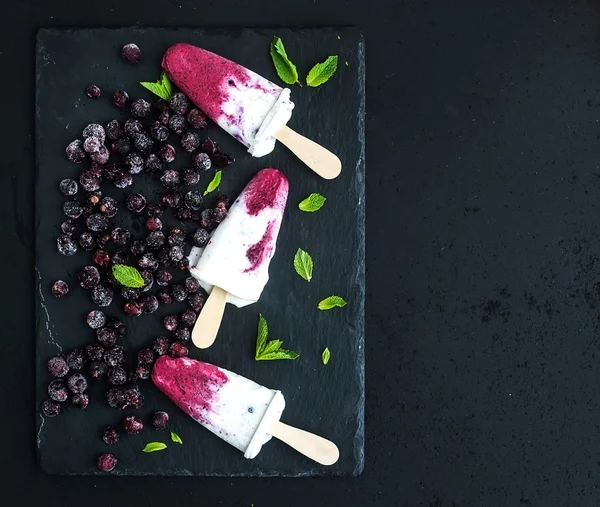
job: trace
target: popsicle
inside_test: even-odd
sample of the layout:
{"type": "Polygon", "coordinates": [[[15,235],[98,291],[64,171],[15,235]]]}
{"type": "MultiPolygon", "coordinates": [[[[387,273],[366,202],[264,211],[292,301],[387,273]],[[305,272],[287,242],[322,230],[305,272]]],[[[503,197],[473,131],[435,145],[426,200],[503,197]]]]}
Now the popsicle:
{"type": "Polygon", "coordinates": [[[279,422],[285,407],[285,400],[281,392],[264,387],[246,378],[214,365],[185,357],[179,358],[161,356],[155,363],[152,372],[152,381],[174,403],[196,421],[213,433],[242,452],[247,459],[252,459],[257,456],[264,444],[274,436],[284,441],[302,453],[324,465],[330,465],[336,462],[340,454],[334,443],[322,438],[279,422]]]}
{"type": "Polygon", "coordinates": [[[227,132],[247,147],[250,154],[255,157],[262,157],[272,152],[277,138],[289,148],[312,169],[326,179],[334,178],[341,172],[341,163],[338,157],[326,149],[291,130],[287,125],[291,117],[294,106],[290,99],[291,91],[287,88],[283,89],[265,78],[242,66],[211,52],[189,44],[177,43],[169,48],[163,57],[162,66],[169,77],[188,97],[214,121],[227,132]]]}
{"type": "Polygon", "coordinates": [[[205,249],[194,249],[190,256],[190,272],[210,295],[199,316],[192,334],[193,342],[202,349],[212,345],[218,330],[226,301],[240,307],[257,302],[269,278],[269,265],[276,249],[276,242],[286,204],[288,192],[288,180],[278,169],[267,168],[258,172],[245,188],[230,208],[228,215],[213,233],[205,249]]]}

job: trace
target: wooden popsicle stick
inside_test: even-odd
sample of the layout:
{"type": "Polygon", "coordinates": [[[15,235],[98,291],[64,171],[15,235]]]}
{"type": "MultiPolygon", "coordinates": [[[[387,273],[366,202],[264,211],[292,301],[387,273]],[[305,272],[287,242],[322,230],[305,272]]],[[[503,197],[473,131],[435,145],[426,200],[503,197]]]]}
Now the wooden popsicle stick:
{"type": "Polygon", "coordinates": [[[203,349],[210,347],[214,343],[222,320],[228,292],[216,286],[214,286],[197,319],[192,332],[192,341],[196,347],[203,349]]]}
{"type": "Polygon", "coordinates": [[[299,134],[286,125],[272,135],[285,145],[310,168],[320,176],[326,179],[332,179],[338,176],[341,171],[341,161],[336,155],[320,145],[299,134]]]}
{"type": "Polygon", "coordinates": [[[339,449],[334,443],[321,437],[303,430],[293,427],[279,421],[274,421],[269,428],[269,433],[301,453],[313,460],[323,465],[329,466],[337,462],[339,458],[339,449]]]}

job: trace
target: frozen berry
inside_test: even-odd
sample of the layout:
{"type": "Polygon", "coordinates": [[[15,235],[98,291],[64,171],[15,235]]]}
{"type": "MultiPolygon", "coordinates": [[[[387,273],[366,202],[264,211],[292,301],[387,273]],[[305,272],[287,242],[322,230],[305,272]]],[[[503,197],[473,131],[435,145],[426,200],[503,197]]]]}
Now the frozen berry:
{"type": "Polygon", "coordinates": [[[192,210],[189,209],[183,206],[179,206],[175,211],[175,216],[181,221],[186,221],[191,219],[192,214],[192,210]]]}
{"type": "Polygon", "coordinates": [[[181,342],[185,342],[189,341],[191,334],[189,329],[185,327],[178,327],[173,333],[173,338],[177,341],[181,342]]]}
{"type": "Polygon", "coordinates": [[[175,267],[179,270],[181,271],[185,271],[189,269],[189,260],[185,255],[182,259],[175,263],[175,267]]]}
{"type": "Polygon", "coordinates": [[[102,198],[99,204],[98,208],[101,213],[110,218],[115,216],[118,211],[118,205],[117,201],[113,198],[108,196],[102,198]]]}
{"type": "Polygon", "coordinates": [[[144,282],[144,284],[141,288],[141,292],[146,292],[150,290],[152,287],[154,282],[154,278],[152,272],[146,269],[146,270],[141,271],[140,274],[144,282]]]}
{"type": "Polygon", "coordinates": [[[130,152],[125,158],[125,165],[127,166],[129,173],[134,174],[139,174],[143,170],[144,166],[144,160],[141,154],[137,152],[130,152]]]}
{"type": "Polygon", "coordinates": [[[169,344],[170,346],[170,341],[165,337],[159,337],[154,341],[153,345],[153,349],[156,354],[156,355],[160,356],[164,355],[168,352],[169,344]]]}
{"type": "Polygon", "coordinates": [[[142,256],[138,261],[138,266],[142,269],[147,269],[151,271],[155,271],[159,266],[159,262],[152,253],[147,253],[142,256]]]}
{"type": "Polygon", "coordinates": [[[100,274],[97,268],[93,266],[86,266],[80,270],[78,274],[78,280],[81,287],[85,289],[91,289],[95,286],[100,282],[100,274]]]}
{"type": "Polygon", "coordinates": [[[81,216],[83,212],[83,208],[79,202],[74,200],[69,200],[71,201],[66,201],[63,205],[63,210],[66,216],[73,219],[77,219],[81,216]]]}
{"type": "Polygon", "coordinates": [[[57,402],[50,400],[45,400],[42,405],[42,412],[45,416],[50,417],[54,417],[60,414],[61,410],[61,405],[57,402]]]}
{"type": "Polygon", "coordinates": [[[139,303],[134,301],[129,301],[131,302],[126,303],[124,307],[125,314],[132,317],[136,317],[142,314],[142,308],[139,303]]]}
{"type": "Polygon", "coordinates": [[[118,462],[117,458],[111,454],[103,454],[99,456],[97,461],[97,465],[100,470],[104,472],[109,472],[113,470],[116,466],[118,462]]]}
{"type": "Polygon", "coordinates": [[[66,355],[66,360],[68,365],[71,370],[81,370],[84,365],[86,357],[85,352],[81,349],[74,349],[66,355]]]}
{"type": "Polygon", "coordinates": [[[185,282],[184,284],[186,289],[189,294],[198,292],[200,289],[200,283],[196,278],[190,276],[190,277],[186,278],[185,282]]]}
{"type": "Polygon", "coordinates": [[[150,376],[150,369],[147,365],[138,364],[135,371],[136,371],[137,376],[141,379],[145,380],[149,378],[150,376]]]}
{"type": "Polygon", "coordinates": [[[67,362],[64,358],[56,356],[52,358],[48,361],[47,366],[48,370],[53,377],[60,378],[64,377],[68,373],[69,369],[67,362]]]}
{"type": "Polygon", "coordinates": [[[86,220],[86,224],[89,229],[95,232],[103,231],[109,228],[109,221],[107,217],[100,213],[96,213],[89,216],[86,220]]]}
{"type": "Polygon", "coordinates": [[[158,309],[159,303],[159,302],[156,296],[151,295],[144,298],[143,298],[141,302],[142,306],[142,311],[145,313],[153,313],[158,309]]]}
{"type": "Polygon", "coordinates": [[[110,347],[115,345],[117,338],[117,334],[115,330],[108,327],[104,327],[97,330],[96,334],[97,340],[101,343],[106,347],[110,347]]]}
{"type": "Polygon", "coordinates": [[[182,197],[180,193],[174,190],[166,193],[162,198],[162,203],[165,207],[170,208],[177,208],[182,200],[182,197]]]}
{"type": "Polygon", "coordinates": [[[88,406],[89,402],[89,398],[87,394],[77,394],[73,396],[72,400],[71,400],[74,407],[80,409],[84,409],[88,406]]]}
{"type": "Polygon", "coordinates": [[[207,244],[209,240],[210,235],[209,234],[205,229],[200,228],[199,227],[194,234],[193,239],[193,244],[198,247],[205,247],[207,244]]]}
{"type": "Polygon", "coordinates": [[[176,114],[170,116],[168,124],[169,128],[173,133],[177,134],[181,134],[185,130],[187,126],[187,122],[184,116],[176,114]]]}
{"type": "Polygon", "coordinates": [[[153,103],[153,107],[157,110],[156,111],[160,112],[168,110],[169,106],[168,102],[161,98],[157,98],[153,103]]]}
{"type": "Polygon", "coordinates": [[[164,430],[168,427],[169,417],[167,413],[163,411],[159,411],[154,414],[151,419],[151,424],[155,429],[160,430],[164,430]]]}
{"type": "Polygon", "coordinates": [[[105,251],[101,249],[97,249],[93,254],[93,262],[97,265],[102,267],[106,267],[110,265],[110,258],[109,254],[105,251]]]}
{"type": "Polygon", "coordinates": [[[98,151],[102,145],[102,144],[99,139],[93,136],[90,136],[85,139],[83,144],[84,150],[88,153],[94,153],[98,151]]]}
{"type": "Polygon", "coordinates": [[[87,388],[87,379],[81,374],[77,373],[70,376],[67,380],[67,385],[70,391],[75,394],[83,393],[87,388]]]}
{"type": "Polygon", "coordinates": [[[123,385],[126,381],[126,372],[121,366],[116,366],[109,369],[107,377],[108,381],[111,385],[123,385]]]}
{"type": "Polygon", "coordinates": [[[155,356],[154,351],[150,349],[142,349],[142,350],[138,352],[138,362],[141,364],[150,365],[154,362],[155,356]]]}
{"type": "Polygon", "coordinates": [[[131,63],[137,63],[141,58],[141,52],[139,48],[136,44],[132,43],[127,43],[129,44],[124,45],[121,52],[122,57],[126,62],[131,63]]]}
{"type": "Polygon", "coordinates": [[[143,132],[143,126],[139,119],[134,118],[130,118],[125,122],[124,127],[124,131],[127,137],[133,138],[137,134],[143,132]]]}
{"type": "Polygon", "coordinates": [[[169,135],[169,129],[158,121],[157,121],[150,127],[150,134],[153,140],[162,142],[166,141],[169,135]]]}
{"type": "Polygon", "coordinates": [[[102,311],[98,310],[93,310],[87,314],[87,322],[90,328],[94,329],[98,329],[104,326],[106,322],[106,316],[102,311]]]}
{"type": "Polygon", "coordinates": [[[192,128],[201,129],[205,129],[207,126],[207,119],[204,113],[199,110],[194,108],[190,110],[187,114],[187,120],[192,128]]]}
{"type": "Polygon", "coordinates": [[[202,143],[201,148],[203,152],[209,155],[211,155],[217,151],[218,151],[218,146],[216,142],[210,139],[207,139],[202,143]]]}
{"type": "Polygon", "coordinates": [[[80,163],[86,156],[83,146],[83,142],[78,139],[73,141],[67,146],[66,151],[68,159],[72,162],[76,163],[80,163]]]}
{"type": "Polygon", "coordinates": [[[142,431],[143,428],[143,424],[140,418],[136,416],[130,415],[125,417],[123,424],[125,431],[129,434],[136,434],[142,431]]]}
{"type": "Polygon", "coordinates": [[[189,294],[187,301],[188,305],[196,312],[200,312],[205,302],[205,297],[203,294],[199,293],[189,294]]]}
{"type": "Polygon", "coordinates": [[[217,197],[216,202],[216,206],[220,208],[223,208],[228,209],[230,204],[230,201],[228,197],[220,193],[217,197]]]}
{"type": "Polygon", "coordinates": [[[181,145],[185,150],[189,152],[193,152],[200,144],[200,138],[196,132],[188,131],[182,136],[181,141],[181,145]]]}
{"type": "MultiPolygon", "coordinates": [[[[137,386],[133,386],[124,390],[124,395],[125,401],[127,405],[133,408],[138,408],[142,406],[144,397],[137,386]]],[[[137,379],[137,373],[136,376],[137,379]]]]}
{"type": "Polygon", "coordinates": [[[198,191],[190,191],[185,194],[184,198],[184,202],[186,207],[192,210],[199,210],[202,205],[203,199],[202,194],[198,191]]]}
{"type": "Polygon", "coordinates": [[[182,230],[178,228],[173,228],[169,233],[168,238],[168,242],[170,246],[183,246],[185,242],[185,234],[182,230]]]}
{"type": "Polygon", "coordinates": [[[162,247],[165,241],[165,237],[162,231],[155,231],[148,234],[146,238],[146,243],[147,247],[151,250],[157,250],[162,247]]]}
{"type": "Polygon", "coordinates": [[[186,310],[180,315],[179,319],[181,323],[185,326],[192,327],[195,323],[197,318],[196,313],[192,310],[186,310]]]}
{"type": "Polygon", "coordinates": [[[163,211],[160,205],[153,204],[149,204],[146,208],[146,212],[149,218],[159,218],[163,215],[163,211]]]}
{"type": "Polygon", "coordinates": [[[197,152],[192,155],[192,164],[195,169],[200,172],[204,172],[209,170],[213,166],[210,157],[205,153],[201,152],[197,152]]]}
{"type": "Polygon", "coordinates": [[[114,243],[118,245],[126,245],[129,241],[131,237],[131,234],[129,230],[120,227],[116,227],[111,233],[111,238],[114,243]]]}
{"type": "Polygon", "coordinates": [[[144,163],[145,169],[149,174],[153,174],[158,172],[162,170],[162,162],[159,157],[155,154],[151,154],[146,157],[144,163]]]}
{"type": "Polygon", "coordinates": [[[111,367],[122,366],[125,361],[125,351],[123,347],[119,345],[114,345],[104,352],[104,361],[107,365],[111,367]]]}
{"type": "Polygon", "coordinates": [[[67,295],[69,291],[69,288],[67,283],[61,280],[58,280],[53,284],[52,289],[52,294],[58,299],[59,299],[67,295]]]}
{"type": "Polygon", "coordinates": [[[72,196],[76,194],[78,190],[78,186],[77,182],[71,179],[64,179],[59,183],[59,188],[62,194],[66,196],[72,196]]]}
{"type": "Polygon", "coordinates": [[[129,99],[129,97],[128,93],[122,90],[117,90],[113,95],[113,99],[112,97],[113,103],[117,108],[122,108],[126,106],[129,99]]]}
{"type": "Polygon", "coordinates": [[[161,304],[166,305],[170,304],[174,301],[173,300],[168,290],[164,289],[158,292],[158,298],[161,304]]]}
{"type": "Polygon", "coordinates": [[[131,174],[129,173],[124,172],[120,172],[115,176],[114,183],[117,188],[123,189],[128,187],[132,185],[133,183],[133,178],[131,174]]]}
{"type": "Polygon", "coordinates": [[[135,288],[127,287],[123,287],[121,290],[121,296],[127,301],[136,301],[140,298],[140,293],[139,289],[135,288]]]}
{"type": "Polygon", "coordinates": [[[107,124],[105,129],[106,137],[110,140],[114,141],[118,139],[124,135],[124,130],[122,126],[118,120],[114,119],[107,124]]]}
{"type": "Polygon", "coordinates": [[[155,278],[156,283],[161,286],[166,286],[169,284],[173,277],[171,273],[170,273],[166,270],[161,270],[156,273],[155,278]]]}
{"type": "Polygon", "coordinates": [[[127,137],[122,137],[113,142],[111,149],[116,152],[123,156],[125,156],[131,151],[132,147],[131,140],[127,137]]]}
{"type": "Polygon", "coordinates": [[[170,257],[169,256],[169,252],[170,248],[168,247],[164,247],[159,250],[158,255],[158,259],[160,264],[165,266],[169,266],[171,263],[170,257]]]}
{"type": "Polygon", "coordinates": [[[61,379],[54,380],[49,383],[47,391],[51,399],[55,401],[62,402],[66,401],[68,399],[69,393],[66,386],[64,381],[61,379]]]}
{"type": "Polygon", "coordinates": [[[213,219],[214,224],[218,224],[220,223],[227,217],[228,213],[226,208],[222,207],[218,207],[213,210],[212,220],[213,219]]]}
{"type": "Polygon", "coordinates": [[[89,85],[86,89],[86,95],[90,98],[96,98],[100,97],[101,93],[101,91],[99,87],[95,85],[89,85]]]}
{"type": "Polygon", "coordinates": [[[132,103],[131,110],[132,115],[138,118],[145,118],[150,112],[150,107],[151,109],[150,103],[143,99],[137,99],[132,103]]]}
{"type": "Polygon", "coordinates": [[[181,173],[181,180],[184,185],[195,185],[199,182],[200,176],[199,172],[192,169],[184,169],[181,173]]]}
{"type": "Polygon", "coordinates": [[[158,152],[158,157],[165,162],[169,163],[174,161],[176,153],[172,145],[164,143],[160,148],[158,152]]]}
{"type": "Polygon", "coordinates": [[[113,297],[113,293],[111,289],[102,285],[96,285],[92,290],[91,294],[93,302],[101,307],[109,306],[112,302],[113,297]]]}
{"type": "Polygon", "coordinates": [[[215,225],[214,218],[214,211],[211,209],[207,209],[201,212],[201,218],[200,222],[201,226],[207,229],[213,229],[215,225]]]}
{"type": "Polygon", "coordinates": [[[221,152],[216,152],[211,155],[211,159],[212,163],[215,167],[220,169],[225,168],[234,163],[235,159],[228,155],[221,152]]]}
{"type": "Polygon", "coordinates": [[[189,100],[182,92],[177,92],[172,95],[169,101],[169,106],[172,111],[177,114],[182,115],[186,114],[189,107],[189,100]]]}
{"type": "Polygon", "coordinates": [[[171,247],[169,254],[172,261],[175,262],[179,261],[183,258],[184,254],[183,248],[180,246],[176,245],[176,246],[171,247]]]}
{"type": "Polygon", "coordinates": [[[91,362],[89,369],[89,375],[94,379],[102,379],[106,375],[108,370],[108,366],[103,362],[99,360],[91,362]]]}
{"type": "MultiPolygon", "coordinates": [[[[83,189],[89,192],[95,191],[100,189],[100,179],[96,177],[92,171],[88,170],[81,173],[79,181],[83,189]]],[[[95,139],[93,138],[87,138],[90,139],[95,139]]]]}
{"type": "Polygon", "coordinates": [[[164,317],[163,321],[165,328],[169,331],[173,331],[177,328],[178,324],[178,319],[177,315],[168,315],[164,317]]]}
{"type": "Polygon", "coordinates": [[[125,399],[125,392],[123,388],[118,387],[114,387],[108,390],[107,397],[107,401],[109,405],[113,408],[117,408],[122,409],[126,408],[128,404],[125,399]]]}
{"type": "Polygon", "coordinates": [[[104,143],[106,138],[105,131],[103,126],[99,124],[92,123],[87,125],[83,130],[82,135],[84,139],[90,137],[94,137],[98,138],[101,143],[104,143]]]}
{"type": "Polygon", "coordinates": [[[62,235],[57,238],[57,248],[59,253],[66,256],[72,256],[77,252],[78,248],[77,244],[71,237],[66,235],[62,235]]]}
{"type": "Polygon", "coordinates": [[[169,355],[174,358],[176,358],[183,357],[188,355],[188,349],[183,343],[179,342],[174,342],[170,345],[169,350],[169,355]]]}
{"type": "Polygon", "coordinates": [[[145,251],[146,247],[144,242],[140,240],[136,240],[134,241],[133,241],[130,247],[130,251],[133,255],[137,256],[142,255],[145,251]]]}
{"type": "Polygon", "coordinates": [[[180,173],[176,170],[167,170],[162,173],[160,179],[161,183],[167,188],[175,188],[179,186],[180,182],[180,173]]]}
{"type": "Polygon", "coordinates": [[[102,192],[99,190],[95,190],[97,191],[88,192],[86,199],[89,205],[94,206],[98,205],[100,202],[102,198],[102,192]]]}
{"type": "Polygon", "coordinates": [[[104,352],[104,348],[100,345],[94,344],[90,344],[86,346],[86,354],[88,358],[92,361],[97,361],[102,360],[104,352]]]}
{"type": "Polygon", "coordinates": [[[107,426],[103,432],[103,441],[108,444],[114,444],[118,442],[119,436],[117,428],[113,426],[107,426]]]}
{"type": "Polygon", "coordinates": [[[164,126],[168,126],[171,115],[171,111],[166,110],[166,111],[161,112],[158,117],[158,121],[164,126]]]}
{"type": "Polygon", "coordinates": [[[147,220],[146,225],[146,229],[151,232],[161,230],[162,228],[162,223],[160,219],[158,218],[151,218],[147,220]]]}
{"type": "Polygon", "coordinates": [[[138,193],[135,193],[130,195],[127,199],[127,209],[132,212],[137,213],[141,213],[144,209],[146,205],[146,200],[144,196],[138,193]]]}
{"type": "Polygon", "coordinates": [[[149,153],[153,146],[153,142],[150,136],[144,132],[140,132],[134,136],[134,147],[139,151],[143,153],[149,153]]]}

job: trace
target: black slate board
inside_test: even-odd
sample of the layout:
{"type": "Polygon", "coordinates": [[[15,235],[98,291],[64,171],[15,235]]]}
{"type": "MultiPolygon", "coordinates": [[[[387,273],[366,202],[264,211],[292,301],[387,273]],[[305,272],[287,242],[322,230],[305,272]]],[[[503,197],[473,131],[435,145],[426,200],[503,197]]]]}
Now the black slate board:
{"type": "MultiPolygon", "coordinates": [[[[340,56],[339,72],[325,86],[316,89],[293,87],[292,98],[297,106],[289,126],[338,153],[344,166],[341,177],[327,182],[310,173],[283,145],[263,159],[252,159],[240,144],[212,124],[207,133],[238,160],[231,170],[225,172],[220,191],[234,197],[261,167],[278,167],[290,179],[290,195],[276,255],[270,266],[271,279],[258,303],[240,310],[228,305],[218,342],[207,351],[192,350],[192,357],[215,363],[284,393],[287,405],[282,421],[333,439],[340,446],[341,458],[333,467],[321,467],[276,440],[267,444],[257,458],[250,460],[184,415],[147,381],[141,384],[146,399],[142,410],[112,410],[103,399],[106,382],[91,384],[91,404],[84,412],[70,408],[54,419],[38,417],[37,441],[39,464],[48,473],[73,474],[98,474],[94,460],[99,453],[112,452],[121,460],[113,474],[130,475],[302,476],[311,475],[358,475],[363,469],[364,342],[364,40],[355,29],[277,30],[303,77],[313,64],[334,53],[340,56]],[[154,410],[167,410],[172,416],[172,428],[184,439],[184,445],[171,444],[165,452],[145,454],[140,450],[147,441],[168,440],[167,435],[148,429],[139,435],[123,437],[118,444],[108,447],[101,439],[101,430],[108,424],[119,425],[124,416],[134,412],[146,421],[154,410]],[[286,346],[302,354],[298,361],[254,362],[253,357],[258,312],[268,319],[272,338],[282,338],[286,346]],[[292,267],[293,254],[299,247],[311,252],[315,263],[314,277],[310,285],[297,276],[292,267]],[[312,215],[297,210],[298,201],[315,190],[329,197],[324,209],[312,215]],[[322,313],[315,308],[318,301],[332,293],[343,295],[350,303],[344,308],[322,313]],[[325,367],[321,361],[321,352],[326,345],[332,350],[332,361],[325,367]]],[[[83,168],[66,160],[63,148],[89,123],[127,117],[110,105],[108,97],[117,89],[126,89],[134,97],[152,98],[137,82],[158,78],[160,58],[167,46],[182,40],[222,54],[279,83],[267,51],[275,30],[124,29],[41,30],[38,34],[36,86],[37,182],[36,204],[37,390],[38,410],[46,396],[46,387],[50,378],[45,365],[51,356],[94,341],[94,335],[85,322],[85,314],[95,307],[87,293],[76,285],[76,272],[91,261],[88,252],[67,258],[56,253],[55,240],[64,217],[61,210],[64,199],[56,188],[61,178],[76,177],[83,168]],[[144,61],[131,67],[119,58],[120,46],[133,40],[143,49],[144,61]],[[68,281],[72,291],[64,300],[56,300],[49,289],[56,278],[68,281]],[[104,92],[100,100],[89,100],[82,92],[88,83],[98,84],[104,92]]],[[[107,313],[124,319],[129,328],[124,343],[129,350],[137,351],[163,333],[162,316],[184,310],[185,305],[161,307],[156,314],[133,319],[124,316],[119,295],[107,313]]],[[[161,186],[147,174],[137,178],[132,189],[157,198],[161,186]]],[[[140,238],[144,219],[133,219],[123,211],[116,217],[140,238]]],[[[109,183],[102,183],[107,195],[125,196],[109,183]]],[[[201,191],[213,175],[205,175],[199,185],[201,191]]],[[[178,159],[173,166],[183,167],[186,160],[178,159]]],[[[166,221],[175,226],[174,217],[166,221]]],[[[183,228],[194,231],[190,223],[183,228]]]]}

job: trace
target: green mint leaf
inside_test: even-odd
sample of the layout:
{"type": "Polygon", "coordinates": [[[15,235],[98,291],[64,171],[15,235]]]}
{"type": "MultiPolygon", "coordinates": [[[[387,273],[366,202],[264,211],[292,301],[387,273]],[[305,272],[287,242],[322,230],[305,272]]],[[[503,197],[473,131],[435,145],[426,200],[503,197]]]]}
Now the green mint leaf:
{"type": "Polygon", "coordinates": [[[266,355],[279,351],[283,343],[283,341],[279,340],[270,340],[261,352],[260,356],[266,355]]]}
{"type": "Polygon", "coordinates": [[[261,314],[259,314],[259,319],[257,335],[257,340],[256,347],[255,358],[258,358],[261,353],[264,349],[266,345],[268,336],[268,327],[267,322],[261,314]]]}
{"type": "Polygon", "coordinates": [[[327,365],[330,359],[331,355],[330,350],[326,347],[323,352],[322,355],[322,361],[324,365],[327,365]]]}
{"type": "Polygon", "coordinates": [[[283,43],[279,37],[275,36],[270,46],[270,54],[279,77],[287,84],[292,85],[296,83],[300,84],[298,81],[298,73],[296,67],[289,59],[286,53],[283,43]]]}
{"type": "Polygon", "coordinates": [[[299,357],[299,354],[291,350],[279,349],[279,350],[267,354],[263,354],[256,360],[285,360],[285,359],[289,360],[293,360],[299,357]]]}
{"type": "Polygon", "coordinates": [[[348,303],[344,299],[338,296],[333,295],[328,297],[321,301],[318,305],[318,309],[323,310],[329,310],[335,307],[343,307],[348,303]]]}
{"type": "Polygon", "coordinates": [[[148,453],[163,450],[167,448],[167,445],[161,442],[148,442],[142,450],[142,452],[148,453]]]}
{"type": "Polygon", "coordinates": [[[294,267],[297,273],[304,279],[308,282],[312,279],[313,267],[313,262],[311,256],[306,252],[299,248],[294,259],[294,267]]]}
{"type": "Polygon", "coordinates": [[[183,444],[183,442],[179,435],[173,432],[170,432],[171,440],[176,443],[183,444]]]}
{"type": "Polygon", "coordinates": [[[215,174],[212,180],[203,194],[205,196],[209,193],[214,191],[219,185],[221,181],[222,173],[222,171],[218,170],[215,174]]]}
{"type": "Polygon", "coordinates": [[[139,272],[136,268],[120,264],[115,264],[112,268],[112,273],[118,282],[127,287],[134,288],[139,288],[143,287],[145,283],[142,277],[139,272]]]}
{"type": "Polygon", "coordinates": [[[171,97],[172,93],[172,86],[167,74],[163,71],[159,79],[155,82],[139,82],[142,86],[161,98],[168,101],[171,97]]]}
{"type": "Polygon", "coordinates": [[[324,62],[316,64],[309,72],[306,78],[306,84],[311,87],[317,87],[329,80],[329,79],[335,72],[337,68],[338,56],[329,56],[324,62]]]}
{"type": "Polygon", "coordinates": [[[320,209],[324,204],[327,198],[317,193],[312,193],[305,199],[299,203],[299,209],[306,212],[314,212],[320,209]]]}

